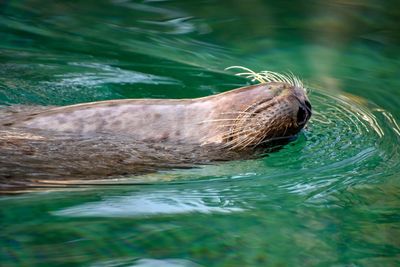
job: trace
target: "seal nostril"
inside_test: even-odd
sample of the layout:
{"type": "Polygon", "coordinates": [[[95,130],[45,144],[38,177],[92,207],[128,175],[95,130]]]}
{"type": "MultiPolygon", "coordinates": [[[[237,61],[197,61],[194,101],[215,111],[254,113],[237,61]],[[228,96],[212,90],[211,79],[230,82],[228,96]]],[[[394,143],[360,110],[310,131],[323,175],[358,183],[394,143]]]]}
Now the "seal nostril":
{"type": "Polygon", "coordinates": [[[297,115],[297,123],[300,125],[304,125],[306,123],[307,119],[307,111],[301,106],[299,106],[299,109],[297,115]]]}

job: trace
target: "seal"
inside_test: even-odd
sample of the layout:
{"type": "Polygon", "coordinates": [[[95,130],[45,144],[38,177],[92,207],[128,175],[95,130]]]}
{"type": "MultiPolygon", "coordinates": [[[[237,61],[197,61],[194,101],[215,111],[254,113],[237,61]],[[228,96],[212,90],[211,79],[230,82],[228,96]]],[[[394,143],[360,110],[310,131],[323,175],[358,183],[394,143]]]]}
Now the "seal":
{"type": "Polygon", "coordinates": [[[293,79],[280,80],[276,78],[270,82],[241,88],[216,95],[201,98],[173,100],[163,99],[137,99],[102,101],[55,108],[35,114],[20,118],[14,123],[8,124],[13,126],[89,135],[95,133],[108,133],[129,136],[136,140],[148,142],[162,142],[204,145],[209,144],[222,145],[231,149],[242,149],[255,146],[269,141],[292,136],[298,133],[304,126],[310,117],[311,113],[311,105],[302,86],[293,79]]]}
{"type": "MultiPolygon", "coordinates": [[[[292,138],[305,126],[311,115],[311,106],[302,82],[293,75],[286,75],[267,71],[256,73],[246,68],[235,66],[246,71],[238,74],[259,82],[259,84],[244,87],[215,95],[194,99],[131,99],[94,102],[61,107],[43,107],[10,113],[4,117],[0,129],[0,180],[3,185],[18,179],[38,180],[75,179],[96,179],[121,175],[144,173],[172,167],[190,167],[194,164],[241,158],[251,154],[256,149],[275,142],[292,138]]],[[[26,180],[18,184],[27,185],[26,180]]]]}

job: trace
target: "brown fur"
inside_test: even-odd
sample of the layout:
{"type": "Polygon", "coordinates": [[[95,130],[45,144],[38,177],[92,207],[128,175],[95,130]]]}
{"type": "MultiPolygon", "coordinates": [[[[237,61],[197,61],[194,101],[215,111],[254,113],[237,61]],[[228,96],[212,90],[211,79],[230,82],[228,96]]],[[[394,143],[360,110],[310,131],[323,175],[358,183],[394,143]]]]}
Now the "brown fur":
{"type": "Polygon", "coordinates": [[[138,174],[165,168],[190,166],[194,164],[251,157],[258,146],[268,142],[297,134],[304,125],[297,122],[299,107],[304,105],[307,98],[302,88],[279,82],[273,82],[236,89],[225,93],[196,99],[169,100],[163,99],[141,99],[115,100],[81,104],[62,107],[17,107],[8,112],[5,108],[0,114],[0,182],[3,187],[27,186],[45,180],[98,179],[129,174],[138,174]]]}
{"type": "Polygon", "coordinates": [[[25,127],[29,128],[81,134],[90,134],[103,132],[130,136],[136,140],[159,142],[170,142],[194,144],[228,144],[232,147],[246,147],[266,139],[296,134],[299,130],[295,123],[299,102],[307,99],[301,88],[296,88],[284,83],[270,83],[241,88],[217,95],[196,99],[169,100],[157,99],[117,100],[89,103],[51,109],[29,116],[17,118],[12,125],[16,127],[25,127]]]}

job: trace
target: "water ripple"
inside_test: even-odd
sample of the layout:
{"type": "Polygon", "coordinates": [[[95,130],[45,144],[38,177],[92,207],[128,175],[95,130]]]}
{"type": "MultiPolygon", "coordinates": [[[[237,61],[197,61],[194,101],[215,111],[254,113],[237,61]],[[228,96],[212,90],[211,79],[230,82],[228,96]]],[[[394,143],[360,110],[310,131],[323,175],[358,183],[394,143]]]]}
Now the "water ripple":
{"type": "Polygon", "coordinates": [[[70,65],[92,69],[93,71],[56,75],[56,77],[62,78],[58,81],[44,82],[43,83],[62,87],[74,85],[78,86],[95,87],[104,84],[136,84],[140,83],[145,84],[152,84],[156,85],[161,84],[180,84],[180,81],[167,77],[163,77],[130,70],[124,70],[117,67],[96,63],[70,63],[70,65]]]}
{"type": "Polygon", "coordinates": [[[167,267],[198,267],[202,266],[191,261],[184,259],[173,258],[163,259],[158,259],[142,258],[143,259],[132,258],[124,259],[120,259],[103,261],[96,262],[89,266],[96,267],[111,267],[130,266],[135,267],[133,266],[140,267],[156,267],[160,266],[167,267]]]}
{"type": "MultiPolygon", "coordinates": [[[[327,198],[330,194],[357,184],[364,184],[373,183],[390,173],[397,173],[400,167],[398,159],[400,154],[396,145],[394,145],[393,140],[400,141],[398,125],[390,113],[381,109],[375,109],[354,101],[350,97],[342,95],[335,95],[324,92],[319,92],[311,96],[314,107],[316,111],[310,122],[309,129],[304,133],[306,142],[300,142],[296,145],[303,145],[302,149],[293,154],[285,163],[289,165],[301,165],[301,170],[298,175],[307,179],[286,179],[280,186],[293,193],[308,195],[310,200],[314,201],[318,198],[327,198]],[[381,172],[384,167],[386,172],[381,172]]],[[[277,159],[286,158],[278,154],[277,159]]]]}
{"type": "Polygon", "coordinates": [[[192,213],[192,212],[203,213],[226,213],[243,211],[245,209],[238,207],[234,200],[224,197],[220,197],[221,193],[210,189],[202,192],[189,190],[181,192],[177,190],[156,191],[141,193],[137,193],[127,196],[107,197],[101,201],[85,203],[80,205],[66,208],[59,211],[53,212],[53,215],[71,217],[128,217],[149,216],[173,214],[192,213]]]}

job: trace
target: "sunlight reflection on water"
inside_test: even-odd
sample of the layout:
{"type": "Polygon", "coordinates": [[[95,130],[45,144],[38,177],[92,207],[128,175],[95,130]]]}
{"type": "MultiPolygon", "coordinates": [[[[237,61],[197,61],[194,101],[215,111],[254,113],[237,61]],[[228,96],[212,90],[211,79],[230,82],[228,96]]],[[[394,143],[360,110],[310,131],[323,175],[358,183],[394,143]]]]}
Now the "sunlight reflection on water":
{"type": "Polygon", "coordinates": [[[227,213],[244,211],[244,208],[238,207],[235,202],[225,198],[220,198],[217,192],[212,192],[208,191],[206,196],[204,196],[192,191],[181,192],[177,191],[173,192],[169,191],[164,192],[160,191],[158,192],[151,192],[143,194],[139,193],[130,196],[112,197],[107,198],[99,202],[87,203],[53,212],[54,215],[72,217],[127,217],[150,216],[187,213],[227,213]]]}

